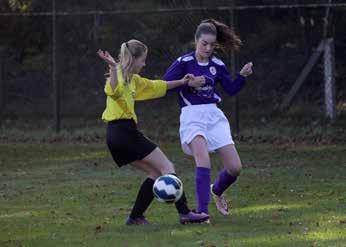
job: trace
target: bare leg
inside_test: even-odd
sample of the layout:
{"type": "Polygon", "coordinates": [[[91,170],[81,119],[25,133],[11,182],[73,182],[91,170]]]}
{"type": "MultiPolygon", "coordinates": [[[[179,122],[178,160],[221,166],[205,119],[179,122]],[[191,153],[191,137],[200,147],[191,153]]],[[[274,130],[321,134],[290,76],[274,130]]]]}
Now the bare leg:
{"type": "Polygon", "coordinates": [[[211,164],[209,155],[208,150],[207,143],[203,136],[200,135],[195,137],[189,145],[192,151],[195,161],[196,165],[195,176],[195,184],[196,198],[199,212],[203,212],[208,214],[208,206],[210,199],[210,170],[211,164]]]}
{"type": "Polygon", "coordinates": [[[212,187],[212,194],[217,208],[220,213],[224,215],[229,215],[229,212],[227,202],[223,194],[226,189],[228,188],[236,181],[237,177],[240,173],[241,167],[242,167],[240,159],[236,149],[234,145],[230,144],[223,147],[218,150],[219,155],[220,153],[221,160],[225,169],[220,172],[215,182],[212,187]]]}
{"type": "Polygon", "coordinates": [[[161,174],[168,174],[175,173],[174,166],[171,161],[168,160],[168,159],[162,151],[157,147],[157,148],[148,155],[141,161],[143,161],[148,164],[153,168],[156,170],[160,171],[161,174]]]}
{"type": "Polygon", "coordinates": [[[240,158],[234,144],[230,144],[223,147],[216,151],[220,154],[220,156],[221,160],[224,167],[228,172],[230,175],[235,176],[239,176],[242,166],[240,158]]]}
{"type": "Polygon", "coordinates": [[[209,168],[211,167],[209,154],[208,151],[207,143],[204,137],[199,135],[195,137],[189,145],[190,149],[191,148],[195,162],[197,167],[202,167],[209,168]]]}

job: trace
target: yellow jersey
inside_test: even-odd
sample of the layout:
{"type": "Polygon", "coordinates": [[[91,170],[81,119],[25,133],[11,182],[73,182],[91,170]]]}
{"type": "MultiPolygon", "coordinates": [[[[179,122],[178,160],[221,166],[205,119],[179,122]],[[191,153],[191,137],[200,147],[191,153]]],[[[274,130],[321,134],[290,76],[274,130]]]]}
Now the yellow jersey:
{"type": "Polygon", "coordinates": [[[120,67],[117,71],[117,84],[115,89],[113,90],[110,83],[110,79],[107,80],[105,86],[104,91],[107,96],[106,103],[106,108],[102,115],[102,120],[106,122],[119,119],[133,119],[138,122],[134,107],[136,100],[144,100],[157,98],[161,97],[165,95],[167,91],[167,83],[162,80],[151,80],[144,78],[137,74],[133,74],[130,83],[125,83],[120,67]]]}

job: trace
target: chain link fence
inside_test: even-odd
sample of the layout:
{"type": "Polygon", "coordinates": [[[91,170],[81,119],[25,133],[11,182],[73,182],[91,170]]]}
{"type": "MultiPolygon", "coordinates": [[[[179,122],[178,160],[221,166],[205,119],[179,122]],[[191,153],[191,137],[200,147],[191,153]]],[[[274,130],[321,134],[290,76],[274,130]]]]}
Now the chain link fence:
{"type": "MultiPolygon", "coordinates": [[[[241,126],[250,126],[268,121],[272,118],[315,49],[323,38],[323,27],[325,22],[326,8],[330,7],[330,15],[328,19],[328,37],[334,37],[336,56],[337,107],[344,104],[346,92],[343,83],[346,76],[345,64],[346,40],[344,29],[346,22],[346,3],[337,2],[328,6],[328,1],[252,1],[245,5],[237,4],[232,7],[231,1],[190,1],[186,0],[168,1],[87,1],[82,4],[77,1],[33,1],[26,7],[18,1],[9,1],[0,5],[0,76],[1,122],[3,126],[53,127],[57,125],[56,111],[62,128],[68,128],[101,124],[100,117],[105,106],[105,97],[103,92],[104,76],[108,68],[95,54],[99,48],[107,50],[116,56],[121,43],[132,38],[139,39],[148,45],[149,49],[147,64],[142,74],[150,78],[160,78],[171,63],[179,56],[194,49],[194,31],[202,19],[213,18],[229,24],[233,17],[235,29],[243,41],[242,49],[235,54],[235,73],[248,61],[254,62],[254,73],[248,80],[246,88],[237,96],[241,126]]],[[[296,96],[290,109],[278,117],[288,114],[294,118],[310,121],[312,116],[323,117],[323,64],[321,60],[313,69],[296,96]]],[[[139,103],[137,111],[143,124],[163,128],[169,123],[178,124],[179,110],[175,94],[164,98],[148,102],[139,103]]],[[[224,94],[221,106],[234,122],[235,120],[235,100],[224,94]]],[[[231,54],[217,53],[231,69],[231,54]]]]}

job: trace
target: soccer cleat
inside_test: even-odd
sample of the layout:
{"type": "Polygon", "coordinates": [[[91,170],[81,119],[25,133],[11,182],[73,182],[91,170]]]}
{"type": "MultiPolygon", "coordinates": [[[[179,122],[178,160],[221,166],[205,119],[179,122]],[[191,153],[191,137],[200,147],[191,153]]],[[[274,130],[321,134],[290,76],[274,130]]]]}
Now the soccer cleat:
{"type": "MultiPolygon", "coordinates": [[[[209,216],[209,219],[208,219],[204,221],[199,223],[200,224],[210,224],[211,223],[210,218],[209,216]]],[[[192,212],[196,214],[201,214],[201,212],[199,212],[195,209],[192,209],[192,212]]],[[[202,213],[207,215],[209,214],[207,213],[202,213]]]]}
{"type": "Polygon", "coordinates": [[[204,213],[195,213],[191,211],[187,214],[179,214],[180,219],[180,223],[183,224],[194,223],[198,223],[202,224],[206,223],[206,224],[210,223],[209,219],[209,215],[204,213]]]}
{"type": "Polygon", "coordinates": [[[141,217],[134,218],[134,219],[130,217],[129,216],[126,222],[126,225],[145,225],[149,224],[149,223],[144,216],[139,216],[141,217]]]}
{"type": "Polygon", "coordinates": [[[223,195],[219,196],[214,193],[212,187],[213,189],[213,184],[211,184],[210,187],[211,194],[215,202],[216,207],[221,214],[225,216],[229,215],[230,213],[228,209],[227,201],[223,195]]]}

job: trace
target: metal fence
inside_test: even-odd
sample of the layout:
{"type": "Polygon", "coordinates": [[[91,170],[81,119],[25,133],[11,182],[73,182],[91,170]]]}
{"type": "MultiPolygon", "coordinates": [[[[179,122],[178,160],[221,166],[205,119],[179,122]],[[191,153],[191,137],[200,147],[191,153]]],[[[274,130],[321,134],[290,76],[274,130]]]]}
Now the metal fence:
{"type": "MultiPolygon", "coordinates": [[[[122,41],[134,38],[141,40],[149,46],[149,56],[143,75],[152,78],[160,78],[171,63],[179,56],[193,49],[193,38],[195,29],[201,20],[208,18],[214,18],[234,26],[244,43],[240,52],[233,54],[219,54],[234,74],[242,65],[251,60],[254,64],[254,75],[249,78],[246,88],[237,96],[237,100],[223,95],[222,107],[235,123],[239,123],[239,118],[244,126],[266,121],[278,109],[321,40],[326,37],[333,37],[335,42],[336,60],[336,69],[345,67],[346,35],[344,31],[346,2],[333,1],[253,1],[253,4],[242,5],[233,1],[198,1],[157,1],[139,3],[126,1],[94,1],[87,5],[78,5],[79,2],[46,0],[45,8],[32,6],[29,12],[19,8],[22,6],[3,7],[0,14],[1,37],[0,42],[0,108],[2,125],[7,126],[12,124],[39,127],[52,127],[56,130],[89,124],[100,124],[100,116],[105,106],[105,97],[103,93],[105,66],[96,55],[97,48],[110,50],[115,56],[122,41]],[[327,20],[327,34],[323,35],[324,28],[327,20]],[[327,9],[329,14],[326,20],[327,9]]],[[[321,60],[311,71],[291,104],[290,114],[303,113],[322,115],[324,110],[323,69],[321,60]]],[[[177,121],[178,109],[175,96],[169,95],[162,99],[139,104],[138,113],[144,116],[145,121],[160,117],[166,121],[177,121]]],[[[345,97],[345,88],[337,85],[337,102],[345,97]]],[[[343,81],[346,75],[340,72],[335,81],[343,81]]]]}

